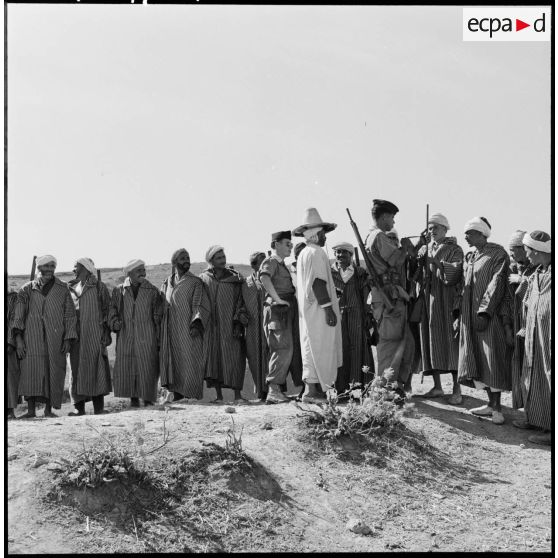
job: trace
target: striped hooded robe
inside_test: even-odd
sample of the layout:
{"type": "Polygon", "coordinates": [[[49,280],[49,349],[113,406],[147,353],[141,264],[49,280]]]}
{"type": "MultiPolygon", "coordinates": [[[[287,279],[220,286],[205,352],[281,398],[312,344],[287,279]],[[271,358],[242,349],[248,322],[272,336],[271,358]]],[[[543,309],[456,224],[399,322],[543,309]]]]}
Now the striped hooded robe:
{"type": "MultiPolygon", "coordinates": [[[[428,283],[423,291],[426,303],[419,327],[420,337],[421,360],[420,369],[426,376],[433,373],[456,372],[458,367],[459,349],[459,341],[454,336],[452,315],[457,295],[458,296],[463,274],[463,250],[457,245],[455,237],[446,237],[438,243],[431,242],[428,246],[428,256],[442,263],[443,269],[443,274],[436,268],[434,272],[431,267],[428,283]]],[[[422,259],[421,272],[424,282],[424,263],[422,259]]],[[[419,257],[423,256],[426,247],[424,251],[419,253],[419,257]]]]}
{"type": "Polygon", "coordinates": [[[524,300],[525,342],[525,353],[521,381],[522,395],[527,423],[548,430],[552,429],[552,395],[551,391],[552,377],[552,277],[551,265],[545,271],[541,266],[529,277],[527,290],[524,300]]]}
{"type": "Polygon", "coordinates": [[[368,272],[362,268],[354,266],[354,273],[345,284],[335,262],[331,267],[331,271],[334,285],[337,290],[342,293],[338,301],[341,314],[343,358],[343,364],[338,371],[336,383],[336,390],[341,393],[349,389],[349,383],[354,382],[366,383],[373,378],[374,364],[369,337],[366,330],[365,323],[366,314],[369,310],[366,304],[370,291],[368,284],[368,272]],[[363,365],[370,368],[369,374],[365,376],[362,370],[363,365]]]}
{"type": "Polygon", "coordinates": [[[253,380],[255,393],[258,397],[262,397],[267,390],[266,383],[266,379],[268,372],[268,363],[269,359],[268,348],[263,326],[263,310],[266,293],[261,283],[254,272],[252,273],[242,285],[242,294],[248,317],[248,324],[246,327],[245,335],[246,351],[248,363],[253,380]]]}
{"type": "Polygon", "coordinates": [[[474,380],[480,381],[491,388],[509,391],[511,387],[511,349],[506,345],[504,323],[511,323],[511,303],[508,285],[509,269],[509,256],[503,247],[489,241],[481,251],[476,250],[466,253],[464,269],[464,283],[460,308],[461,316],[459,347],[458,376],[460,383],[474,388],[474,380]],[[484,332],[476,331],[475,322],[476,315],[482,312],[490,316],[488,326],[484,332]]]}
{"type": "Polygon", "coordinates": [[[45,297],[42,293],[40,280],[36,279],[25,284],[19,289],[12,329],[22,331],[26,347],[26,355],[20,362],[21,371],[18,394],[27,397],[36,397],[48,400],[53,408],[60,409],[62,402],[66,372],[66,355],[61,352],[64,340],[73,340],[77,338],[75,309],[67,284],[54,276],[54,284],[45,297]]]}
{"type": "Polygon", "coordinates": [[[511,273],[516,273],[520,275],[520,280],[519,284],[510,285],[511,297],[513,301],[513,319],[514,345],[512,361],[512,405],[515,410],[524,407],[521,384],[521,377],[524,355],[524,338],[516,334],[525,328],[524,314],[524,306],[523,302],[528,286],[528,278],[535,272],[536,267],[531,265],[523,266],[512,263],[510,266],[511,273]]]}
{"type": "Polygon", "coordinates": [[[7,313],[6,319],[7,329],[7,336],[6,340],[7,346],[7,380],[6,384],[7,392],[7,408],[14,409],[18,406],[18,386],[20,375],[20,366],[15,349],[16,345],[13,333],[13,325],[15,314],[15,309],[18,296],[16,291],[10,291],[7,295],[7,305],[6,309],[7,313]]]}
{"type": "Polygon", "coordinates": [[[91,273],[84,284],[80,295],[75,289],[80,281],[76,280],[69,281],[68,285],[76,310],[78,339],[72,346],[70,353],[71,375],[70,394],[73,403],[90,400],[90,397],[109,394],[112,390],[110,370],[106,346],[106,342],[110,341],[110,332],[108,328],[108,316],[110,300],[110,296],[106,286],[91,273]]]}
{"type": "Polygon", "coordinates": [[[121,323],[121,329],[117,332],[116,355],[113,374],[114,396],[125,398],[139,398],[154,403],[157,399],[157,390],[159,374],[159,332],[163,309],[162,298],[158,289],[147,280],[140,283],[137,296],[135,300],[129,276],[124,282],[113,289],[109,315],[109,324],[113,332],[116,319],[121,323]]]}
{"type": "Polygon", "coordinates": [[[188,398],[203,399],[203,384],[208,345],[209,309],[209,301],[202,280],[188,271],[180,279],[176,273],[165,279],[161,287],[165,308],[161,328],[161,349],[160,353],[161,385],[188,398]],[[196,322],[202,335],[194,337],[190,336],[190,328],[196,322]]]}
{"type": "Polygon", "coordinates": [[[242,339],[233,336],[233,327],[236,322],[246,327],[248,320],[248,316],[243,302],[242,291],[243,278],[236,270],[225,268],[225,274],[220,280],[215,277],[213,268],[209,268],[200,274],[201,279],[206,287],[210,302],[211,316],[208,332],[208,356],[205,374],[208,387],[216,385],[226,388],[241,390],[244,382],[246,357],[244,352],[242,339]]]}

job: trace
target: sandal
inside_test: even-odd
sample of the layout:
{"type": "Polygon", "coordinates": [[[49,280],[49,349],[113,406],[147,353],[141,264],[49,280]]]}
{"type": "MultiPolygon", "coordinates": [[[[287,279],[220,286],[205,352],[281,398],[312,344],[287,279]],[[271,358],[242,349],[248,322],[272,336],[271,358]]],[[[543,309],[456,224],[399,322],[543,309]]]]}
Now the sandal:
{"type": "Polygon", "coordinates": [[[512,423],[513,426],[520,429],[535,429],[535,427],[529,423],[528,422],[527,420],[519,419],[517,420],[513,420],[512,423]]]}
{"type": "Polygon", "coordinates": [[[443,397],[445,394],[442,389],[440,389],[432,388],[432,389],[425,393],[420,395],[424,398],[436,398],[443,397]]]}

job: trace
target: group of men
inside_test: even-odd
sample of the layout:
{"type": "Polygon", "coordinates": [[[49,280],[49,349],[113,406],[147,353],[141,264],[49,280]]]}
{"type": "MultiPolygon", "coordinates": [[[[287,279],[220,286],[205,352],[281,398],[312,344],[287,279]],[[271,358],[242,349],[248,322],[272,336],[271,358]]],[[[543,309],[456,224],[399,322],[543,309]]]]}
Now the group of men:
{"type": "Polygon", "coordinates": [[[398,208],[387,200],[374,200],[371,212],[374,223],[363,245],[366,269],[358,265],[353,244],[344,241],[333,246],[335,261],[331,263],[324,248],[327,236],[337,225],[323,221],[315,208],[306,209],[302,226],[271,234],[271,255],[260,252],[250,255],[251,275],[245,278],[228,264],[223,246],[213,245],[206,252],[207,269],[198,276],[191,274],[188,250],[179,249],[171,256],[173,271],[159,290],[146,279],[145,261],[132,259],[124,269],[126,280],[111,293],[97,277],[92,259],[78,258],[74,269],[75,279],[66,284],[55,277],[56,259],[48,255],[37,259],[38,276],[8,297],[8,417],[12,417],[20,395],[28,401],[27,417],[34,417],[36,402],[45,402],[45,417],[61,406],[66,368],[66,354],[70,354],[72,415],[85,415],[85,403],[91,399],[95,414],[104,413],[104,396],[113,391],[116,397],[131,398],[131,406],[152,405],[157,399],[159,382],[173,400],[203,398],[203,382],[215,389],[215,402],[223,402],[223,389],[233,389],[235,404],[248,404],[242,393],[247,359],[258,397],[271,405],[290,400],[286,393],[287,377],[302,390],[298,397],[306,403],[321,403],[330,389],[341,394],[372,379],[375,369],[371,346],[376,345],[378,373],[390,378],[390,387],[402,397],[409,392],[412,372],[433,376],[434,385],[425,397],[443,397],[440,374],[451,373],[454,381],[449,403],[462,404],[460,384],[487,390],[488,404],[470,411],[502,425],[501,391],[512,391],[514,408],[525,408],[526,421],[513,421],[518,428],[537,428],[543,431],[530,437],[533,442],[550,443],[551,415],[551,240],[548,233],[517,231],[510,241],[511,260],[504,247],[488,241],[492,229],[485,217],[474,217],[464,227],[465,239],[471,249],[465,256],[455,237],[446,236],[451,225],[443,214],[433,214],[417,243],[398,237],[393,225],[398,208]],[[116,356],[112,378],[106,348],[112,341],[111,332],[116,334],[116,356]],[[305,237],[294,249],[295,261],[288,267],[285,261],[293,252],[293,237],[305,237]]]}

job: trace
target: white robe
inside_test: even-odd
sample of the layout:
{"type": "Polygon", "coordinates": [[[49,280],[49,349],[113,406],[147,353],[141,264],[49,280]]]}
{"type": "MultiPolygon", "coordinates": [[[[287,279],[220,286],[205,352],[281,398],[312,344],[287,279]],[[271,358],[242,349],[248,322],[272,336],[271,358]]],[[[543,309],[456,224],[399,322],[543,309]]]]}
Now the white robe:
{"type": "Polygon", "coordinates": [[[338,368],[342,366],[342,340],[340,311],[327,254],[320,246],[309,244],[300,254],[297,265],[297,295],[299,310],[300,336],[303,366],[303,379],[312,381],[317,377],[324,392],[333,386],[336,380],[338,368]],[[316,277],[326,282],[333,309],[337,317],[337,323],[335,327],[327,325],[325,318],[325,309],[318,304],[313,291],[312,286],[316,277]]]}

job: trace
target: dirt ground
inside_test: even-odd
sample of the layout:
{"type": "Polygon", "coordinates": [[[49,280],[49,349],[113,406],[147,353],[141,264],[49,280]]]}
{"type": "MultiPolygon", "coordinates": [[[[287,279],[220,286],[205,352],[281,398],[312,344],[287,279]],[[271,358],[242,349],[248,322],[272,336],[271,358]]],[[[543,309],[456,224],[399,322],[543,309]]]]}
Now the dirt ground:
{"type": "MultiPolygon", "coordinates": [[[[510,422],[522,414],[512,410],[509,394],[503,397],[506,424],[499,426],[470,414],[467,409],[480,405],[485,396],[464,387],[464,405],[451,407],[444,399],[427,400],[417,395],[430,389],[431,379],[413,378],[414,414],[404,419],[406,427],[442,456],[439,466],[427,471],[417,471],[416,482],[401,479],[393,469],[348,463],[331,452],[320,452],[300,440],[301,412],[295,403],[269,406],[254,402],[248,406],[236,407],[233,415],[224,412],[226,407],[209,403],[173,403],[166,412],[162,406],[129,410],[126,401],[107,397],[108,414],[100,416],[67,417],[72,405],[65,403],[57,419],[10,420],[7,431],[8,553],[52,553],[97,552],[104,528],[103,518],[84,516],[62,506],[47,505],[42,497],[57,473],[51,469],[54,459],[69,458],[88,444],[99,443],[99,435],[94,429],[108,433],[131,428],[140,420],[145,426],[146,437],[155,445],[162,436],[163,421],[171,432],[171,440],[162,451],[176,454],[198,446],[203,440],[223,444],[233,416],[237,432],[241,432],[245,451],[271,475],[287,519],[267,535],[261,551],[341,551],[345,552],[412,551],[552,551],[551,498],[551,449],[527,442],[528,432],[515,429],[510,422]],[[355,534],[345,527],[352,516],[363,521],[373,529],[369,536],[355,534]]],[[[130,552],[143,551],[140,533],[113,533],[130,552]]],[[[445,392],[450,393],[451,378],[444,378],[445,392]]],[[[240,541],[238,551],[246,550],[240,541]]]]}

